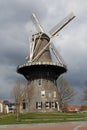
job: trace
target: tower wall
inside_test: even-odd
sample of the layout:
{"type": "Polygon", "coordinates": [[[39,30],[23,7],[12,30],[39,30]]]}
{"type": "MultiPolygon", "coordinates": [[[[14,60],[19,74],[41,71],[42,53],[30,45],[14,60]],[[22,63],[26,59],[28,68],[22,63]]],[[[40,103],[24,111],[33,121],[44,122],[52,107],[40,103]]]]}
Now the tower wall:
{"type": "Polygon", "coordinates": [[[31,93],[31,98],[29,104],[29,111],[32,112],[54,112],[58,111],[58,91],[56,83],[56,81],[51,79],[34,79],[28,82],[28,86],[31,91],[32,95],[31,93]]]}

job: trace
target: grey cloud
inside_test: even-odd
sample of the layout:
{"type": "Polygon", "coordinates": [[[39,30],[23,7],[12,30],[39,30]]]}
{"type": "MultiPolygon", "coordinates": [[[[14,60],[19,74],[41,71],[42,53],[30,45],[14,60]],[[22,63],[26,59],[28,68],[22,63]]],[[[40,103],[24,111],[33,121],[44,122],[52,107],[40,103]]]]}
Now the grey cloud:
{"type": "Polygon", "coordinates": [[[87,36],[86,38],[87,30],[87,18],[86,14],[87,10],[87,3],[86,5],[87,0],[67,0],[67,3],[63,0],[59,1],[59,0],[52,1],[48,0],[39,0],[38,5],[36,0],[7,0],[9,1],[4,0],[0,0],[0,72],[2,76],[0,79],[0,89],[1,89],[0,93],[0,97],[3,97],[4,94],[7,98],[10,94],[10,92],[15,83],[17,79],[21,80],[23,82],[25,81],[24,77],[16,73],[16,66],[25,62],[25,57],[28,55],[29,51],[29,43],[28,39],[30,36],[30,30],[34,31],[34,25],[32,24],[31,17],[30,17],[32,12],[35,12],[40,20],[40,21],[47,33],[53,27],[58,23],[68,14],[72,11],[74,11],[76,15],[77,15],[75,19],[62,30],[59,32],[59,36],[56,38],[51,40],[54,42],[55,46],[58,50],[64,59],[68,66],[68,72],[64,75],[69,81],[72,85],[78,88],[84,84],[84,82],[87,78],[86,68],[87,64],[86,60],[87,58],[87,36]]]}
{"type": "Polygon", "coordinates": [[[45,8],[45,3],[43,2],[39,2],[39,3],[38,5],[36,1],[26,1],[28,0],[24,1],[17,0],[13,1],[15,0],[10,0],[6,1],[4,0],[0,2],[0,24],[6,27],[8,25],[9,27],[12,23],[13,26],[15,23],[19,25],[22,24],[24,24],[28,21],[30,21],[30,14],[31,16],[32,12],[36,12],[39,13],[39,14],[42,18],[46,15],[42,12],[44,11],[39,9],[42,8],[44,5],[44,9],[47,10],[46,6],[45,8]]]}

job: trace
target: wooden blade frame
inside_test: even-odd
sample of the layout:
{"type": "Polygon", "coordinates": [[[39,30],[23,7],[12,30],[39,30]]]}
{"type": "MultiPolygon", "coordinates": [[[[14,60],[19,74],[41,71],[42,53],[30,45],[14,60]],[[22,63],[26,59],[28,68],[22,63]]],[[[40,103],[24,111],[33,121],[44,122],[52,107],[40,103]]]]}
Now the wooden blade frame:
{"type": "Polygon", "coordinates": [[[71,13],[58,24],[52,29],[51,30],[49,33],[50,33],[51,37],[55,37],[53,36],[57,35],[58,32],[65,26],[73,19],[75,18],[75,15],[72,13],[71,13]]]}
{"type": "Polygon", "coordinates": [[[32,17],[32,20],[35,25],[36,29],[40,32],[44,32],[44,30],[39,21],[39,20],[35,14],[36,13],[33,13],[31,19],[32,17]]]}
{"type": "Polygon", "coordinates": [[[54,46],[52,42],[50,45],[50,47],[54,54],[56,58],[61,65],[65,65],[65,63],[63,59],[60,55],[57,50],[54,46]]]}

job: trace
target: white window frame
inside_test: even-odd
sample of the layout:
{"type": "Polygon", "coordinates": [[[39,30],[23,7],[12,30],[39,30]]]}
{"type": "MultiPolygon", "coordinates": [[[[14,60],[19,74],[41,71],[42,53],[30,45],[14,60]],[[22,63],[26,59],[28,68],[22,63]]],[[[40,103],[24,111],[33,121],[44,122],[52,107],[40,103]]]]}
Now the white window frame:
{"type": "Polygon", "coordinates": [[[50,108],[50,102],[45,102],[45,108],[48,109],[50,108]]]}
{"type": "Polygon", "coordinates": [[[49,98],[51,98],[51,93],[49,93],[49,98]]]}
{"type": "Polygon", "coordinates": [[[44,99],[45,95],[45,91],[41,91],[41,97],[43,97],[44,99]]]}
{"type": "Polygon", "coordinates": [[[53,92],[53,97],[56,98],[56,91],[53,92]]]}
{"type": "Polygon", "coordinates": [[[56,107],[56,106],[55,102],[53,102],[52,101],[51,106],[54,110],[56,107]]]}
{"type": "Polygon", "coordinates": [[[42,102],[37,102],[37,109],[41,109],[42,107],[42,102]]]}

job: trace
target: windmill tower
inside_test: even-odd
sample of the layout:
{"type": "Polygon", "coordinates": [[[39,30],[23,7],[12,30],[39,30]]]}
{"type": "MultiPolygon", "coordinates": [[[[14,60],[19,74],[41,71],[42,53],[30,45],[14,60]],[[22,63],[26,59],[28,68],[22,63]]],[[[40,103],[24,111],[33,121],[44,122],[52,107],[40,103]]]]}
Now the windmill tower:
{"type": "Polygon", "coordinates": [[[29,104],[29,108],[30,112],[55,112],[59,110],[58,101],[58,93],[56,81],[60,75],[66,72],[67,70],[67,68],[59,54],[58,54],[56,49],[50,41],[52,40],[50,39],[57,35],[58,32],[66,25],[75,17],[73,13],[71,13],[65,18],[56,26],[50,31],[50,36],[47,35],[44,31],[44,30],[40,24],[40,23],[38,19],[35,14],[32,14],[33,21],[35,25],[38,30],[38,33],[33,35],[32,36],[32,41],[30,44],[30,55],[28,60],[25,64],[18,66],[17,71],[19,73],[23,75],[28,81],[28,89],[29,87],[31,91],[32,90],[29,104]],[[52,59],[50,52],[50,48],[51,49],[58,62],[53,62],[52,59]]]}

